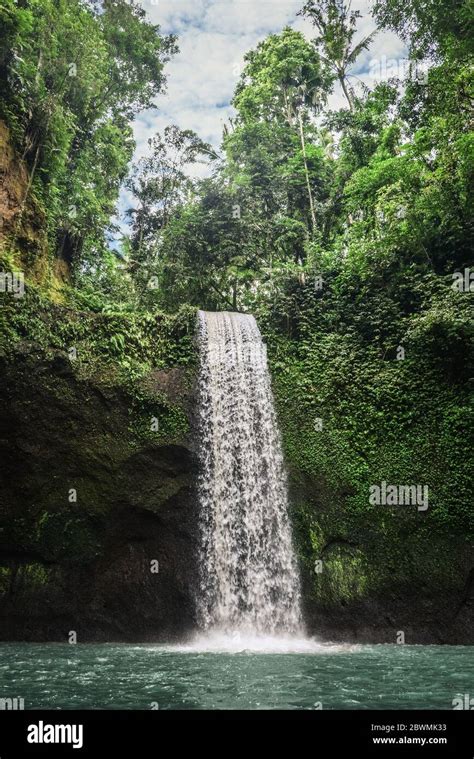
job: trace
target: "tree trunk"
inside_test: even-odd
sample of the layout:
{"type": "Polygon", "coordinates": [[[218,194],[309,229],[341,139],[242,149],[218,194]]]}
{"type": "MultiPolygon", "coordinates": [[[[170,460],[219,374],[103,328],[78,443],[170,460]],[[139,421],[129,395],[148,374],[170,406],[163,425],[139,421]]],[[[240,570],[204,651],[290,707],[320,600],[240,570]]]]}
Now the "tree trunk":
{"type": "Polygon", "coordinates": [[[348,102],[350,111],[352,112],[353,110],[353,101],[346,84],[344,72],[338,72],[338,77],[344,94],[348,102]]]}
{"type": "Polygon", "coordinates": [[[236,310],[233,303],[231,303],[229,299],[225,296],[213,282],[210,282],[209,284],[226,304],[230,306],[232,310],[236,310]]]}
{"type": "Polygon", "coordinates": [[[316,218],[314,205],[310,182],[308,166],[307,162],[305,141],[304,137],[303,124],[301,115],[301,111],[298,111],[298,115],[299,129],[302,148],[306,181],[308,195],[309,201],[313,233],[316,228],[316,218]]]}

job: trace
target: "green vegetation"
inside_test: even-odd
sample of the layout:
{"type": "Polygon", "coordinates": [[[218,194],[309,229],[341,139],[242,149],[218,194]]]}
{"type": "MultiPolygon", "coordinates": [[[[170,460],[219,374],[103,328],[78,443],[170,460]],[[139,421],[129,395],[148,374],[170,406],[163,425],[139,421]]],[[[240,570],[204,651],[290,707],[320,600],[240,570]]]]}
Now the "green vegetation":
{"type": "MultiPolygon", "coordinates": [[[[316,595],[323,599],[356,598],[407,577],[396,562],[404,548],[420,558],[419,569],[440,578],[435,553],[446,562],[451,549],[441,536],[471,537],[473,528],[469,475],[473,352],[472,289],[456,286],[455,277],[472,264],[474,163],[472,19],[469,0],[376,0],[375,16],[380,28],[397,32],[407,43],[411,65],[404,82],[376,81],[371,89],[353,88],[350,69],[373,39],[355,40],[357,15],[341,0],[308,1],[301,12],[315,24],[314,42],[290,28],[268,37],[249,53],[233,101],[237,116],[225,128],[221,157],[195,134],[172,126],[150,141],[150,154],[130,169],[133,146],[130,122],[164,87],[163,65],[176,50],[176,41],[149,24],[139,6],[124,0],[105,0],[100,12],[84,0],[1,0],[0,79],[4,96],[0,113],[17,156],[28,169],[20,203],[3,236],[3,270],[21,265],[27,273],[27,297],[16,300],[1,295],[8,322],[3,331],[2,351],[8,355],[19,340],[62,351],[77,348],[77,369],[81,377],[134,386],[131,427],[142,435],[155,403],[139,383],[153,368],[192,367],[195,308],[254,312],[267,343],[287,458],[295,485],[295,519],[301,556],[309,571],[331,541],[343,541],[329,549],[328,573],[316,595]],[[406,511],[394,521],[392,511],[368,504],[369,485],[380,481],[427,484],[431,506],[426,514],[406,511]],[[119,251],[108,249],[107,241],[120,184],[126,182],[136,201],[129,234],[119,251]],[[26,227],[34,215],[45,232],[49,276],[41,276],[26,227]],[[339,82],[348,106],[331,112],[326,101],[339,82]],[[211,176],[191,181],[187,168],[198,161],[210,163],[211,176]],[[50,283],[63,273],[67,269],[59,295],[50,283]]],[[[163,440],[177,440],[188,424],[182,408],[171,408],[163,396],[163,440]]]]}
{"type": "MultiPolygon", "coordinates": [[[[7,122],[15,149],[28,169],[28,180],[22,190],[19,207],[10,227],[8,241],[14,252],[21,243],[26,219],[31,212],[39,213],[38,207],[32,209],[33,199],[41,209],[50,257],[63,262],[66,269],[83,267],[106,255],[106,238],[121,183],[125,178],[134,147],[130,122],[136,113],[151,106],[154,98],[164,87],[163,64],[177,51],[174,38],[160,35],[159,28],[148,23],[143,9],[137,4],[123,0],[105,0],[100,4],[77,0],[2,0],[0,7],[0,79],[2,86],[0,117],[7,122]]],[[[22,250],[24,266],[33,269],[32,257],[22,250]]]]}
{"type": "Polygon", "coordinates": [[[108,378],[136,379],[143,376],[153,368],[164,369],[174,366],[188,366],[196,362],[193,345],[195,321],[195,309],[185,306],[174,314],[139,312],[106,311],[97,313],[57,304],[44,297],[37,287],[29,286],[24,297],[17,300],[4,298],[2,312],[2,328],[0,332],[0,352],[8,356],[15,352],[17,344],[22,341],[32,342],[42,349],[60,350],[67,354],[71,367],[75,367],[82,378],[98,375],[104,380],[108,378]]]}

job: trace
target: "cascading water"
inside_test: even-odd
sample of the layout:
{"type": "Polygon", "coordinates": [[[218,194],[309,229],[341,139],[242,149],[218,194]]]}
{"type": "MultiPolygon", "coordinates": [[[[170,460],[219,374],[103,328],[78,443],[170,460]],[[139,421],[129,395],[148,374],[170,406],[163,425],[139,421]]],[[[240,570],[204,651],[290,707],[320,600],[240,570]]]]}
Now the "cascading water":
{"type": "Polygon", "coordinates": [[[199,311],[200,362],[198,420],[200,467],[199,487],[201,550],[200,563],[201,572],[198,611],[201,628],[208,632],[256,636],[295,636],[303,632],[298,570],[292,546],[291,531],[287,510],[287,487],[281,446],[266,359],[266,350],[254,317],[237,313],[199,311]]]}

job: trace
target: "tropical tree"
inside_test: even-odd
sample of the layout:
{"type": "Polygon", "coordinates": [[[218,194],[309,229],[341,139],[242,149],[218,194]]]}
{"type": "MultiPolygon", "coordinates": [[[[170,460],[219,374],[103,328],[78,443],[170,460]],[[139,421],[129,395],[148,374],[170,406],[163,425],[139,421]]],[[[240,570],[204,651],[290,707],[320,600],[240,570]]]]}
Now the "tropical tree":
{"type": "Polygon", "coordinates": [[[127,0],[105,0],[100,5],[82,0],[24,0],[20,3],[7,0],[0,6],[0,80],[3,93],[0,115],[6,122],[20,160],[24,161],[29,177],[12,233],[14,247],[18,242],[30,196],[34,195],[44,210],[50,246],[56,256],[63,258],[69,272],[73,262],[79,263],[84,256],[100,254],[105,244],[105,235],[133,150],[132,132],[129,123],[141,109],[151,107],[154,98],[164,87],[164,64],[176,50],[175,37],[162,37],[158,27],[149,23],[141,6],[127,0]]]}
{"type": "Polygon", "coordinates": [[[218,157],[212,147],[203,141],[191,130],[180,130],[176,125],[165,127],[163,135],[159,133],[148,140],[149,154],[141,158],[133,168],[127,184],[136,203],[136,208],[130,209],[128,213],[132,220],[129,267],[142,282],[142,286],[146,286],[146,281],[155,269],[164,232],[173,214],[192,196],[195,184],[190,175],[190,168],[199,163],[206,163],[218,157]]]}
{"type": "Polygon", "coordinates": [[[321,58],[335,75],[340,84],[349,106],[350,110],[354,110],[354,92],[348,81],[350,68],[354,65],[361,52],[369,47],[374,37],[375,32],[366,36],[356,44],[352,43],[357,30],[357,20],[362,16],[359,10],[351,10],[351,2],[347,3],[342,0],[309,0],[299,14],[308,17],[319,32],[319,36],[315,39],[315,43],[320,52],[321,58]]]}

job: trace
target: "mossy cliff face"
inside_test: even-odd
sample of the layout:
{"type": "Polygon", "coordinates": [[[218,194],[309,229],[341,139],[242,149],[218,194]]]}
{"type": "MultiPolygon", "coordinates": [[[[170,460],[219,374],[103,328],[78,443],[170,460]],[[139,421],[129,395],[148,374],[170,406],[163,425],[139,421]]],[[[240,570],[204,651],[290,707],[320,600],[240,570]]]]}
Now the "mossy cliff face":
{"type": "Polygon", "coordinates": [[[324,638],[338,641],[473,644],[474,575],[471,544],[461,535],[450,534],[430,524],[426,516],[407,506],[378,506],[365,514],[351,513],[350,498],[347,492],[330,490],[322,478],[311,478],[292,468],[290,476],[292,512],[295,529],[295,541],[300,561],[304,591],[305,616],[311,631],[324,638]]]}
{"type": "Polygon", "coordinates": [[[433,643],[474,643],[474,559],[467,442],[468,398],[462,386],[442,381],[433,368],[420,360],[384,361],[369,352],[344,351],[313,333],[301,350],[291,341],[268,335],[270,364],[290,481],[290,498],[295,540],[303,577],[305,614],[310,631],[330,639],[380,642],[433,643]],[[412,505],[390,505],[370,502],[371,487],[382,484],[427,486],[428,502],[412,505]]]}
{"type": "MultiPolygon", "coordinates": [[[[58,308],[49,311],[30,312],[27,340],[20,338],[22,318],[15,305],[11,339],[0,360],[0,453],[2,464],[0,496],[0,639],[64,640],[75,630],[78,640],[141,640],[170,639],[184,634],[194,626],[194,586],[196,575],[196,527],[195,467],[189,432],[190,398],[192,383],[190,320],[173,326],[158,317],[147,325],[154,348],[146,361],[133,350],[133,331],[144,325],[121,324],[125,338],[121,357],[106,354],[107,335],[116,334],[110,325],[111,317],[73,316],[58,308]],[[169,368],[168,348],[175,352],[174,366],[169,368]],[[76,346],[76,357],[71,359],[70,348],[76,346]],[[63,348],[56,347],[62,334],[63,348]]],[[[30,306],[26,302],[19,307],[26,312],[30,306]]]]}
{"type": "Polygon", "coordinates": [[[52,267],[49,259],[47,236],[45,229],[45,213],[31,191],[29,174],[25,162],[20,160],[13,146],[10,132],[4,121],[0,118],[0,254],[8,258],[8,269],[28,271],[31,279],[41,284],[53,294],[58,287],[58,266],[52,267]]]}

